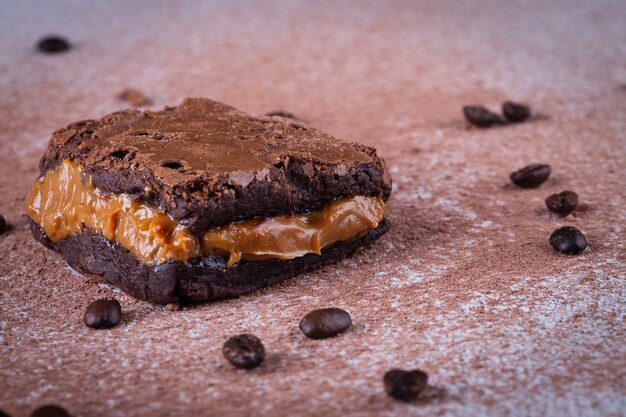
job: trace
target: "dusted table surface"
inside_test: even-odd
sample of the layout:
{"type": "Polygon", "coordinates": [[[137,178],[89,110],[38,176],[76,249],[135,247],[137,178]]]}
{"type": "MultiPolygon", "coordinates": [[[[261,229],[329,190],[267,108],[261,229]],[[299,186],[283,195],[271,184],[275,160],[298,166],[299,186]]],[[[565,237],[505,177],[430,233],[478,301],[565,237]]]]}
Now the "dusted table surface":
{"type": "Polygon", "coordinates": [[[444,416],[622,416],[626,414],[626,246],[626,3],[622,1],[252,2],[170,2],[166,1],[48,2],[0,0],[0,211],[13,227],[0,237],[0,408],[14,416],[27,416],[36,406],[56,402],[77,416],[444,416]],[[25,216],[25,200],[51,131],[76,120],[98,117],[127,106],[116,97],[125,88],[137,88],[152,98],[151,110],[174,104],[189,96],[210,97],[254,114],[283,109],[334,135],[374,145],[387,161],[395,183],[388,214],[393,228],[374,247],[338,264],[240,298],[175,311],[135,300],[112,288],[89,281],[68,269],[63,260],[31,239],[25,216]],[[508,99],[529,103],[540,116],[521,124],[484,130],[468,127],[460,111],[464,104],[484,104],[495,110],[508,99]],[[347,333],[329,340],[310,341],[297,329],[300,318],[311,309],[333,306],[350,311],[354,325],[347,333]],[[382,376],[390,367],[421,368],[429,373],[431,386],[423,399],[409,405],[390,399],[383,390],[382,376]],[[225,338],[244,331],[261,337],[269,356],[260,368],[248,372],[233,369],[220,355],[225,338]],[[122,324],[112,330],[96,331],[84,327],[81,316],[88,302],[103,296],[117,296],[125,312],[122,324]],[[581,228],[591,247],[579,256],[559,255],[547,244],[551,231],[565,224],[581,228]],[[535,161],[552,165],[552,177],[538,189],[524,190],[512,186],[509,173],[535,161]],[[547,212],[543,201],[547,195],[569,189],[578,192],[583,208],[563,219],[547,212]],[[33,47],[41,36],[51,33],[64,35],[76,46],[69,53],[41,55],[33,47]]]}

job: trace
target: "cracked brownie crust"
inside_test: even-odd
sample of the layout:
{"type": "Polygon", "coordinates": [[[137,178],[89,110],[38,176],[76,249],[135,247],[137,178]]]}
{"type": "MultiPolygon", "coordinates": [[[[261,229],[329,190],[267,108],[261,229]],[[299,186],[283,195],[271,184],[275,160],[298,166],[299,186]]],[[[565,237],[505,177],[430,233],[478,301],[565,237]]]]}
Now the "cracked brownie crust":
{"type": "Polygon", "coordinates": [[[356,195],[381,195],[386,202],[391,192],[391,179],[384,162],[371,147],[351,142],[341,141],[310,127],[279,117],[255,118],[226,105],[207,99],[186,99],[181,105],[155,112],[130,110],[113,113],[101,119],[77,122],[55,132],[40,163],[41,174],[59,165],[65,159],[81,164],[101,191],[127,194],[160,207],[169,215],[195,233],[234,222],[257,217],[314,211],[339,198],[356,195]]]}

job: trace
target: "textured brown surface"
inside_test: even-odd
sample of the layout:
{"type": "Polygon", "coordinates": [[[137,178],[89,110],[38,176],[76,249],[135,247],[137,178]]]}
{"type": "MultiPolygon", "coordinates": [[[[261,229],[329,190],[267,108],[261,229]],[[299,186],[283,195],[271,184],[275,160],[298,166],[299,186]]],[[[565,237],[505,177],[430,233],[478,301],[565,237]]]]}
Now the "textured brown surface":
{"type": "Polygon", "coordinates": [[[386,201],[391,191],[391,179],[385,163],[376,154],[375,149],[359,144],[338,140],[320,131],[281,117],[255,118],[224,104],[204,98],[187,98],[178,106],[155,112],[130,110],[112,113],[100,119],[76,122],[55,132],[40,163],[41,174],[57,166],[65,159],[81,165],[92,178],[97,188],[114,193],[128,193],[155,204],[195,233],[203,232],[208,228],[257,217],[319,210],[330,201],[356,195],[382,195],[386,201]]]}
{"type": "Polygon", "coordinates": [[[36,3],[4,1],[0,7],[0,122],[0,210],[15,228],[0,238],[0,408],[24,417],[40,403],[61,403],[78,416],[262,415],[453,416],[624,416],[626,347],[625,208],[626,54],[624,50],[626,7],[623,1],[433,2],[359,2],[361,8],[337,2],[255,3],[192,3],[173,11],[169,2],[36,3]],[[255,115],[282,108],[330,134],[374,145],[392,170],[395,189],[389,205],[393,229],[368,251],[336,265],[244,297],[175,312],[134,300],[107,287],[91,285],[65,268],[63,260],[31,239],[24,215],[24,200],[51,131],[75,120],[97,117],[120,108],[116,94],[126,87],[138,88],[154,99],[153,110],[190,96],[212,97],[255,115]],[[543,116],[519,125],[485,130],[467,128],[460,111],[463,104],[482,103],[495,110],[506,99],[527,102],[543,116]],[[419,368],[429,371],[430,397],[412,405],[395,402],[384,393],[382,375],[392,367],[419,368]],[[352,314],[353,328],[334,339],[310,341],[296,328],[301,317],[312,309],[330,306],[344,308],[352,314]],[[221,346],[228,337],[246,331],[260,336],[267,350],[266,363],[251,372],[233,370],[221,357],[221,346]],[[125,315],[121,326],[107,331],[91,331],[81,323],[84,308],[95,298],[114,295],[120,299],[125,315]],[[586,232],[591,248],[575,257],[555,254],[547,243],[551,231],[569,224],[586,232]],[[551,164],[551,178],[537,190],[519,190],[508,182],[510,172],[534,162],[551,164]],[[585,209],[563,218],[548,213],[543,201],[549,194],[567,189],[577,192],[585,209]],[[69,38],[77,49],[58,56],[40,56],[32,50],[39,36],[57,31],[69,38]]]}

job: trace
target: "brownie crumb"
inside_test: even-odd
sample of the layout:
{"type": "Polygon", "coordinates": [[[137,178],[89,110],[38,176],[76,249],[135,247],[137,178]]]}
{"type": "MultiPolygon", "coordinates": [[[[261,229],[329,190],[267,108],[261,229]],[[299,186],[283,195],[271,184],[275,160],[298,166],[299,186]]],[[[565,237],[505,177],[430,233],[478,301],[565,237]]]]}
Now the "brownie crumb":
{"type": "Polygon", "coordinates": [[[521,104],[508,101],[503,103],[502,107],[502,111],[507,120],[514,123],[519,123],[524,121],[530,117],[531,112],[530,107],[522,104],[521,104]]]}
{"type": "Polygon", "coordinates": [[[55,35],[43,37],[38,43],[37,46],[38,51],[48,54],[54,54],[68,51],[72,48],[70,44],[65,38],[55,35]]]}
{"type": "Polygon", "coordinates": [[[482,128],[493,127],[491,126],[504,124],[504,121],[500,115],[489,110],[483,106],[477,105],[467,105],[463,107],[463,113],[468,122],[475,126],[482,128]]]}
{"type": "Polygon", "coordinates": [[[122,311],[120,303],[115,299],[100,299],[93,302],[86,308],[83,320],[86,326],[96,329],[103,329],[116,326],[121,320],[122,311]]]}
{"type": "Polygon", "coordinates": [[[545,199],[545,203],[549,211],[556,213],[563,217],[573,212],[578,206],[578,196],[576,192],[570,191],[562,191],[564,192],[552,194],[545,199]]]}
{"type": "Polygon", "coordinates": [[[333,337],[347,330],[352,324],[350,314],[344,310],[339,308],[326,308],[312,311],[305,316],[300,322],[299,327],[306,336],[312,339],[323,339],[333,337]]]}
{"type": "Polygon", "coordinates": [[[127,88],[117,95],[119,100],[128,102],[132,106],[138,107],[147,105],[151,103],[151,101],[142,91],[135,89],[127,88]]]}
{"type": "Polygon", "coordinates": [[[180,311],[181,309],[181,307],[179,303],[167,303],[165,307],[170,311],[180,311]]]}
{"type": "Polygon", "coordinates": [[[566,226],[558,229],[553,232],[549,239],[550,244],[554,250],[563,253],[573,255],[577,254],[583,251],[587,248],[588,244],[586,237],[579,229],[570,226],[566,226]]]}
{"type": "Polygon", "coordinates": [[[510,174],[511,181],[516,185],[522,188],[535,188],[539,186],[547,180],[551,172],[551,166],[544,164],[531,164],[510,174]]]}
{"type": "Polygon", "coordinates": [[[417,399],[420,394],[427,385],[428,377],[427,373],[419,369],[411,370],[393,369],[385,373],[384,378],[384,386],[387,393],[394,398],[403,401],[409,401],[417,399]]]}
{"type": "Polygon", "coordinates": [[[265,357],[265,349],[260,339],[254,335],[248,334],[243,334],[231,337],[224,343],[222,351],[225,358],[237,368],[248,369],[253,369],[261,364],[265,357]]]}

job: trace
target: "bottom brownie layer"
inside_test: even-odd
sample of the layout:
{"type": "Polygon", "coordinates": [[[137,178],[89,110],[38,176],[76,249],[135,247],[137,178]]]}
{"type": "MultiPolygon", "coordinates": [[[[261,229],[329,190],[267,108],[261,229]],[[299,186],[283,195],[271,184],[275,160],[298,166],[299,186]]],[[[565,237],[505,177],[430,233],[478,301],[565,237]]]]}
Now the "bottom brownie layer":
{"type": "Polygon", "coordinates": [[[57,243],[52,243],[36,223],[30,221],[32,234],[36,239],[47,247],[61,254],[71,267],[82,273],[96,277],[102,282],[113,285],[136,298],[162,304],[178,301],[203,301],[238,296],[287,279],[310,270],[338,261],[361,247],[366,247],[385,233],[389,228],[389,222],[384,218],[381,223],[362,237],[347,241],[338,242],[322,250],[322,255],[311,254],[287,260],[240,261],[229,268],[226,267],[226,259],[218,256],[203,257],[184,262],[169,260],[162,264],[154,266],[143,264],[131,253],[120,245],[109,241],[101,235],[87,231],[66,238],[57,243]]]}

